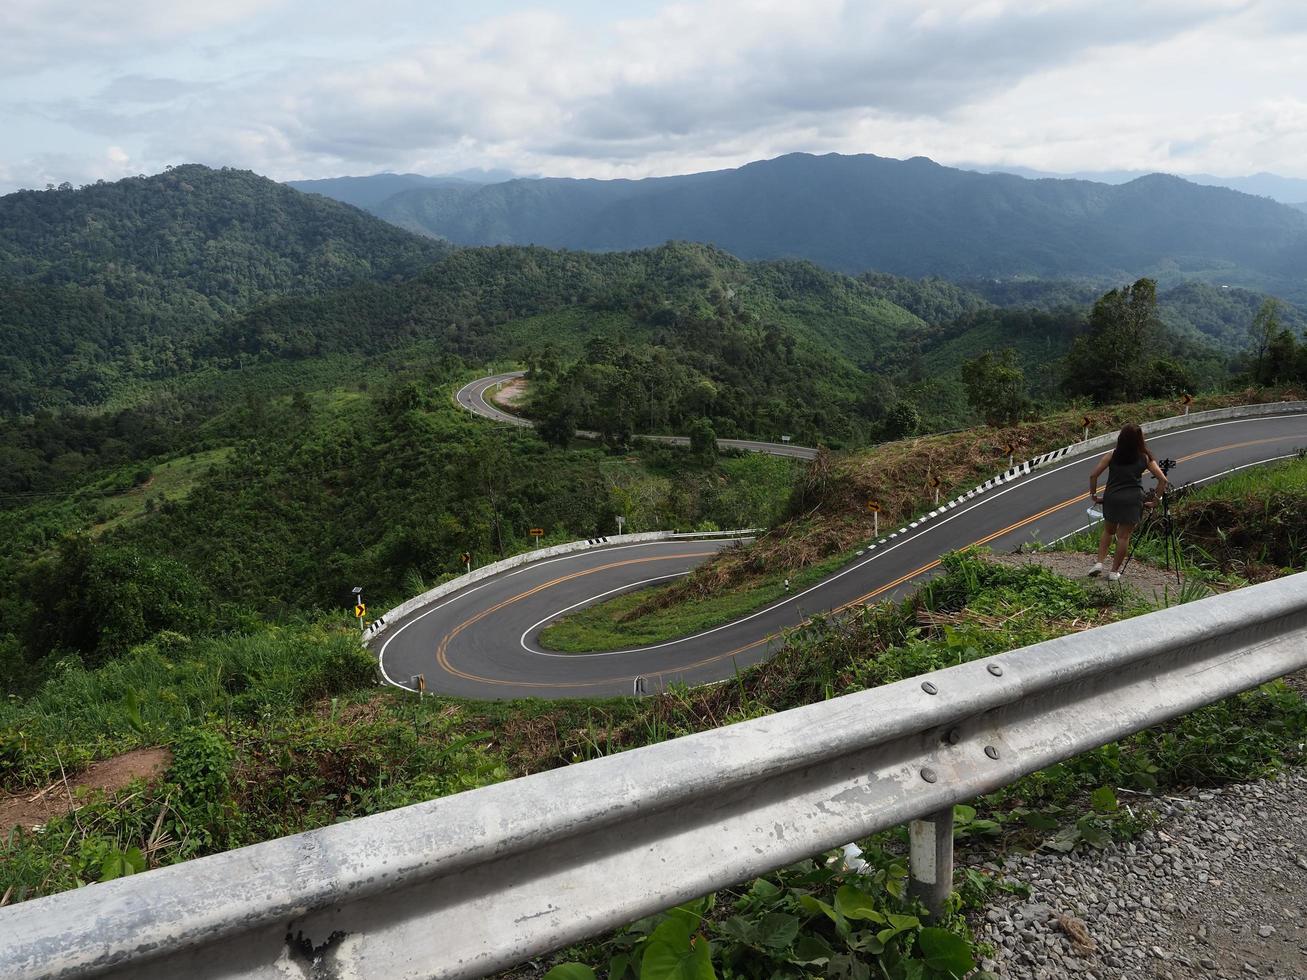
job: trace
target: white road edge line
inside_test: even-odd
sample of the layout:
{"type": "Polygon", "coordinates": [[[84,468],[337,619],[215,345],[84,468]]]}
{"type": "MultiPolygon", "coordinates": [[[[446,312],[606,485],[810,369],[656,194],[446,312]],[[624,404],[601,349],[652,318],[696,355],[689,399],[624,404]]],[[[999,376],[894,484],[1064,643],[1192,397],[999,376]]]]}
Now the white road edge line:
{"type": "MultiPolygon", "coordinates": [[[[1193,486],[1214,480],[1241,470],[1278,461],[1298,457],[1298,452],[1267,458],[1240,465],[1200,479],[1192,481],[1184,486],[1193,486]]],[[[1072,537],[1100,523],[1100,521],[1096,520],[1054,539],[1048,545],[1055,545],[1072,537]]]]}
{"type": "MultiPolygon", "coordinates": [[[[663,545],[684,545],[687,540],[672,540],[641,542],[619,546],[584,549],[554,558],[528,564],[501,575],[494,576],[484,581],[452,594],[418,614],[412,616],[405,622],[390,632],[377,654],[379,668],[385,680],[392,685],[411,692],[412,688],[398,682],[389,676],[384,667],[384,655],[390,643],[411,625],[463,597],[467,596],[501,580],[515,576],[521,573],[565,561],[602,552],[609,553],[637,548],[645,548],[663,545]]],[[[716,541],[736,541],[744,538],[724,538],[720,539],[708,539],[705,543],[716,541]]]]}
{"type": "MultiPolygon", "coordinates": [[[[689,636],[658,644],[612,652],[621,653],[641,652],[662,649],[715,633],[722,630],[742,624],[780,607],[789,602],[796,601],[857,570],[932,531],[1012,491],[1024,488],[1034,481],[1084,463],[1083,457],[1098,454],[1096,449],[1076,456],[1069,461],[1055,468],[1033,475],[1030,479],[1015,483],[986,497],[938,522],[929,522],[916,533],[868,557],[862,561],[853,563],[843,570],[825,578],[804,591],[777,601],[764,607],[749,615],[689,636]]],[[[1283,415],[1268,415],[1214,422],[1188,428],[1181,428],[1158,434],[1149,438],[1150,443],[1174,436],[1182,435],[1222,426],[1303,417],[1302,413],[1288,413],[1283,415]]],[[[456,594],[440,604],[412,619],[393,632],[378,654],[379,665],[389,643],[411,624],[462,596],[485,586],[480,585],[456,594]]],[[[590,553],[584,551],[528,566],[532,568],[590,553]]],[[[382,673],[389,682],[408,691],[412,689],[396,683],[386,674],[383,666],[382,673]]],[[[571,654],[575,658],[603,656],[608,654],[571,654]]],[[[663,542],[650,542],[622,547],[628,548],[642,547],[663,542]]]]}
{"type": "Polygon", "coordinates": [[[568,658],[582,656],[607,656],[629,652],[625,650],[588,653],[570,653],[552,652],[527,646],[526,639],[529,634],[539,627],[577,608],[591,604],[610,595],[652,583],[685,576],[691,573],[687,571],[658,576],[615,588],[576,603],[545,617],[524,631],[520,638],[520,645],[528,652],[539,656],[568,658]]]}

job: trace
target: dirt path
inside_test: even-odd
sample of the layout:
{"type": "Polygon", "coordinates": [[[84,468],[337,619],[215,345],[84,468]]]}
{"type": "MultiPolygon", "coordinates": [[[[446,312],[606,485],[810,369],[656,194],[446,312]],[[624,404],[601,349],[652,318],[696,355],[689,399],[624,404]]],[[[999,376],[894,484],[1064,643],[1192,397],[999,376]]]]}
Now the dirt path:
{"type": "Polygon", "coordinates": [[[152,780],[161,775],[171,763],[172,757],[168,748],[156,747],[135,750],[93,764],[83,772],[58,781],[35,793],[27,792],[0,797],[0,835],[13,826],[36,827],[79,807],[83,799],[97,791],[111,794],[125,788],[135,779],[152,780]]]}

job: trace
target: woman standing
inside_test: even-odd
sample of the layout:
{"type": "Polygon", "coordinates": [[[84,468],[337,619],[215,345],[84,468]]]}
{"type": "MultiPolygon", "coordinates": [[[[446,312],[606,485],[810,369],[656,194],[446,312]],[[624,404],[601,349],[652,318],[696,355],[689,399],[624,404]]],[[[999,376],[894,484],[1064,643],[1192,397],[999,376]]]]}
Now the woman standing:
{"type": "Polygon", "coordinates": [[[1121,429],[1115,449],[1102,457],[1090,476],[1090,496],[1093,501],[1102,505],[1104,523],[1100,540],[1097,563],[1089,570],[1089,576],[1097,576],[1102,572],[1112,538],[1116,538],[1116,547],[1108,580],[1115,581],[1120,578],[1120,570],[1126,558],[1130,536],[1142,517],[1143,508],[1153,506],[1152,500],[1146,504],[1141,479],[1146,469],[1157,479],[1157,494],[1164,492],[1168,481],[1146,445],[1142,430],[1138,424],[1129,423],[1121,429]],[[1109,471],[1106,492],[1100,495],[1097,491],[1098,478],[1105,470],[1109,471]]]}

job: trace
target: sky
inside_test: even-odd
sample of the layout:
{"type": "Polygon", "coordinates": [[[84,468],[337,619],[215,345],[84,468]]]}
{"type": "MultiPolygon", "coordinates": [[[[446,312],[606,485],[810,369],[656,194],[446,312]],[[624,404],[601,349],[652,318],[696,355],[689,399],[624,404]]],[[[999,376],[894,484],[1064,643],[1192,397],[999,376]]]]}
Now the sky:
{"type": "Polygon", "coordinates": [[[520,0],[369,0],[368,4],[314,0],[4,0],[0,14],[0,192],[148,173],[185,162],[246,168],[280,180],[392,171],[437,174],[472,168],[507,169],[526,176],[639,177],[725,168],[794,151],[857,153],[1047,171],[1150,170],[1235,176],[1265,171],[1307,179],[1307,4],[1299,0],[738,0],[524,2],[520,0]]]}

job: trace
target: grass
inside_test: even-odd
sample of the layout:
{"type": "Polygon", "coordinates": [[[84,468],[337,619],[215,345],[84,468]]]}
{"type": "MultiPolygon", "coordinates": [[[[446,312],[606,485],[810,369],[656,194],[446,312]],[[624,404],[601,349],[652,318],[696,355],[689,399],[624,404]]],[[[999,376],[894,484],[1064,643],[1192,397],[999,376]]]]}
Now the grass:
{"type": "MultiPolygon", "coordinates": [[[[147,512],[152,501],[156,504],[168,500],[175,501],[183,499],[207,476],[214,467],[222,463],[232,452],[231,447],[221,447],[216,449],[195,453],[152,465],[148,464],[137,468],[139,473],[149,472],[148,478],[143,482],[122,493],[104,498],[98,505],[99,520],[91,532],[98,535],[138,518],[147,512]]],[[[99,487],[91,486],[90,490],[103,489],[104,484],[99,487]]]]}
{"type": "MultiPolygon", "coordinates": [[[[1177,537],[1181,573],[1188,582],[1227,588],[1307,567],[1307,458],[1301,457],[1274,464],[1252,467],[1197,488],[1177,491],[1170,506],[1177,537]]],[[[1143,524],[1130,539],[1133,556],[1160,566],[1166,562],[1166,542],[1152,521],[1143,524]]],[[[1057,550],[1096,551],[1100,530],[1096,525],[1058,543],[1057,550]]]]}
{"type": "Polygon", "coordinates": [[[659,603],[657,593],[672,586],[629,592],[557,620],[542,631],[538,642],[546,649],[567,653],[599,652],[663,642],[689,636],[734,620],[800,591],[839,568],[850,559],[851,555],[841,555],[794,573],[777,573],[740,590],[664,606],[659,603]],[[653,606],[648,612],[640,613],[645,606],[653,606]]]}
{"type": "MultiPolygon", "coordinates": [[[[0,869],[0,889],[17,901],[99,880],[105,859],[138,847],[152,867],[592,758],[869,688],[1134,614],[1111,590],[1088,588],[1036,567],[1010,568],[967,554],[946,558],[944,573],[905,602],[880,604],[845,617],[819,617],[770,661],[741,672],[734,683],[674,689],[646,700],[474,702],[438,697],[417,700],[373,685],[371,664],[342,615],[276,627],[251,624],[248,633],[193,640],[168,632],[94,671],[70,662],[33,696],[0,702],[0,775],[8,790],[44,786],[90,761],[143,745],[167,743],[203,781],[176,764],[159,785],[131,789],[115,800],[91,800],[73,817],[54,819],[42,834],[13,833],[0,869]]],[[[1048,837],[1057,848],[1111,838],[1129,827],[1086,823],[1081,798],[1107,785],[1147,790],[1260,775],[1303,758],[1300,734],[1307,721],[1307,702],[1283,685],[1271,685],[1033,775],[976,804],[983,819],[1002,828],[995,840],[1037,847],[1048,837]]]]}
{"type": "Polygon", "coordinates": [[[1274,493],[1290,493],[1307,496],[1307,459],[1300,455],[1296,458],[1266,465],[1250,467],[1198,488],[1186,495],[1186,500],[1207,500],[1261,497],[1274,493]]]}
{"type": "MultiPolygon", "coordinates": [[[[1090,436],[1118,430],[1125,422],[1139,422],[1176,415],[1179,409],[1173,400],[1160,400],[1088,409],[1070,408],[1037,420],[1001,428],[979,427],[961,432],[920,436],[838,456],[821,455],[799,478],[786,520],[742,552],[728,552],[707,562],[667,590],[667,602],[740,590],[787,569],[792,572],[849,550],[871,536],[871,516],[866,509],[867,500],[879,501],[881,529],[899,528],[934,507],[931,480],[940,480],[940,501],[946,501],[1007,468],[1006,446],[1012,445],[1016,462],[1081,440],[1081,416],[1091,416],[1090,436]]],[[[1298,396],[1298,390],[1257,390],[1199,397],[1193,405],[1193,412],[1298,396]]]]}

